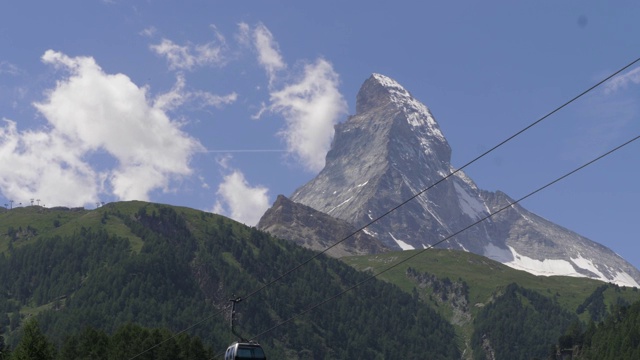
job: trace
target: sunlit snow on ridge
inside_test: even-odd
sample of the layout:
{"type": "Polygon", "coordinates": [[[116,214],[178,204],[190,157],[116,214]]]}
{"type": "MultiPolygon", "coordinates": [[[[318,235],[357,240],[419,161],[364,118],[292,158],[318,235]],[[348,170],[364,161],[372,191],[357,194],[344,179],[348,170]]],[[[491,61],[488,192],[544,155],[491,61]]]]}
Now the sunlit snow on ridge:
{"type": "Polygon", "coordinates": [[[575,264],[579,267],[585,269],[587,269],[598,275],[598,277],[602,279],[606,279],[606,276],[599,271],[593,263],[593,262],[578,255],[578,257],[576,258],[571,258],[574,264],[575,264]]]}
{"type": "Polygon", "coordinates": [[[475,220],[479,220],[485,217],[489,212],[489,210],[484,203],[481,202],[476,198],[472,196],[456,182],[453,182],[454,187],[458,195],[459,204],[462,211],[472,219],[475,220]]]}
{"type": "Polygon", "coordinates": [[[376,233],[365,228],[364,230],[363,228],[363,232],[372,237],[376,237],[377,235],[377,233],[376,233]]]}
{"type": "Polygon", "coordinates": [[[628,273],[617,273],[615,279],[608,279],[596,268],[590,260],[585,259],[580,256],[576,258],[571,258],[573,265],[570,261],[554,259],[537,260],[517,253],[513,247],[507,246],[509,250],[500,248],[492,244],[485,246],[484,256],[497,261],[517,270],[522,270],[535,275],[544,276],[554,276],[589,277],[576,271],[573,264],[581,268],[589,271],[597,275],[597,279],[602,281],[615,283],[621,286],[640,287],[640,286],[628,273]]]}
{"type": "Polygon", "coordinates": [[[327,212],[329,214],[335,210],[339,207],[345,204],[350,201],[353,197],[349,197],[349,198],[336,206],[331,209],[327,212]]]}
{"type": "Polygon", "coordinates": [[[403,241],[396,238],[395,238],[393,234],[389,232],[388,234],[392,237],[392,238],[398,245],[403,250],[413,250],[416,248],[411,245],[403,241]]]}
{"type": "Polygon", "coordinates": [[[430,133],[441,141],[446,142],[445,138],[427,107],[421,102],[412,97],[410,93],[407,90],[394,80],[386,76],[375,73],[372,76],[383,86],[389,90],[391,100],[403,108],[408,122],[413,127],[425,126],[426,125],[430,133]],[[412,112],[408,112],[409,109],[414,111],[412,112]]]}

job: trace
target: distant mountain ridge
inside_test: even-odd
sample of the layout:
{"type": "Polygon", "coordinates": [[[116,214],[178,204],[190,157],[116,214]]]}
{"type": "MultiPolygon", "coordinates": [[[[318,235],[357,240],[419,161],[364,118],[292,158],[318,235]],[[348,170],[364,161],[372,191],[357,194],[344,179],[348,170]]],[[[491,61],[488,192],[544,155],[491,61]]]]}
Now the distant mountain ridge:
{"type": "MultiPolygon", "coordinates": [[[[455,171],[450,162],[452,150],[429,109],[393,79],[380,74],[373,74],[362,86],[356,97],[356,114],[336,126],[335,136],[331,148],[326,157],[326,165],[318,175],[291,195],[291,200],[352,224],[355,228],[359,228],[455,171]]],[[[541,275],[562,275],[587,277],[629,286],[640,287],[640,271],[609,249],[531,213],[517,204],[512,207],[478,224],[443,243],[440,247],[463,250],[486,256],[518,269],[541,275]]],[[[419,249],[427,247],[457,232],[494,211],[513,202],[505,193],[480,190],[464,172],[458,171],[452,176],[392,213],[365,229],[365,233],[377,239],[391,249],[419,249]]],[[[265,229],[277,225],[262,219],[258,228],[265,229]]]]}

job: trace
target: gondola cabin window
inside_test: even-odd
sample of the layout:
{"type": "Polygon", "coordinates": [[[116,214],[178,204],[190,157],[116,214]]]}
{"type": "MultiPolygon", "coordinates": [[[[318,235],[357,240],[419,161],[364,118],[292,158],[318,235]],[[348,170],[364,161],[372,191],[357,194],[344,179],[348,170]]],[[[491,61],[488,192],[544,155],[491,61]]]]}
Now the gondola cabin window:
{"type": "Polygon", "coordinates": [[[251,360],[255,359],[266,360],[266,357],[264,352],[260,345],[256,343],[233,343],[227,350],[225,354],[225,360],[251,360]]]}

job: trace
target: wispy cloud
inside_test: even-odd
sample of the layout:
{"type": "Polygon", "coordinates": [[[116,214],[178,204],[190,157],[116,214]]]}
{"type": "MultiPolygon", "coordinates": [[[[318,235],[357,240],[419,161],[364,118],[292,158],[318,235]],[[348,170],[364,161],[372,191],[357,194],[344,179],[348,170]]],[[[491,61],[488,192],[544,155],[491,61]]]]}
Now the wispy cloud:
{"type": "Polygon", "coordinates": [[[186,102],[192,102],[201,107],[214,107],[219,108],[233,103],[237,100],[238,94],[234,92],[224,95],[219,95],[200,90],[191,91],[186,89],[186,81],[184,75],[179,73],[174,86],[171,90],[156,97],[154,104],[155,107],[167,111],[172,110],[182,105],[186,102]]]}
{"type": "Polygon", "coordinates": [[[221,66],[225,64],[226,60],[223,54],[225,49],[224,39],[220,34],[216,32],[216,41],[203,44],[193,44],[179,45],[168,39],[164,39],[158,44],[149,46],[155,53],[166,58],[170,69],[175,70],[192,70],[197,67],[206,66],[221,66]]]}
{"type": "Polygon", "coordinates": [[[219,150],[211,149],[209,150],[205,150],[202,152],[207,153],[221,153],[225,154],[234,153],[273,153],[286,152],[286,150],[276,149],[233,149],[219,150]]]}
{"type": "Polygon", "coordinates": [[[149,26],[138,33],[142,36],[148,37],[152,37],[157,33],[157,29],[153,26],[149,26]]]}
{"type": "Polygon", "coordinates": [[[218,108],[234,103],[238,99],[238,95],[235,91],[226,95],[218,95],[203,91],[195,91],[190,93],[192,98],[197,102],[203,107],[208,107],[212,106],[218,108]]]}
{"type": "Polygon", "coordinates": [[[161,109],[165,111],[171,110],[176,108],[180,106],[186,102],[189,95],[185,92],[186,82],[185,78],[182,74],[178,74],[176,82],[171,90],[165,93],[158,95],[154,101],[154,107],[161,109]]]}
{"type": "Polygon", "coordinates": [[[260,218],[269,207],[268,188],[261,186],[250,186],[243,173],[238,170],[234,170],[224,177],[223,181],[219,186],[217,192],[219,199],[214,206],[212,212],[223,214],[230,217],[235,220],[250,226],[256,225],[260,218]]]}
{"type": "Polygon", "coordinates": [[[17,66],[9,62],[5,61],[1,61],[0,64],[0,75],[5,74],[16,76],[21,75],[24,71],[17,66]]]}
{"type": "Polygon", "coordinates": [[[253,35],[254,44],[258,54],[258,63],[266,70],[270,84],[274,81],[277,71],[284,69],[286,65],[280,53],[278,45],[274,39],[272,34],[267,27],[262,24],[258,24],[254,30],[253,35]]]}
{"type": "Polygon", "coordinates": [[[572,136],[567,139],[567,148],[562,155],[565,159],[584,161],[609,149],[614,145],[626,140],[632,126],[637,123],[636,119],[640,113],[640,104],[638,100],[637,90],[632,89],[632,85],[640,85],[640,66],[616,77],[607,83],[602,91],[589,94],[575,110],[580,119],[580,125],[572,136]]]}
{"type": "Polygon", "coordinates": [[[640,84],[640,67],[637,67],[625,73],[619,75],[610,80],[605,86],[605,94],[611,94],[625,88],[630,84],[640,84]]]}
{"type": "Polygon", "coordinates": [[[238,24],[238,33],[236,33],[235,38],[238,43],[243,46],[250,47],[252,42],[251,39],[251,28],[249,24],[242,22],[238,24]]]}

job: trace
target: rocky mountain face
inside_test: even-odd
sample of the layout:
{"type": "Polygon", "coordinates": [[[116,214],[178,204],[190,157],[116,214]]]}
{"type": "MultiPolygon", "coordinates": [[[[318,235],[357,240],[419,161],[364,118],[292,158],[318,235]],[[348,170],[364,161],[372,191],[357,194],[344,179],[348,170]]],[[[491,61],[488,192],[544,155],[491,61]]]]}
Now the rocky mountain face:
{"type": "Polygon", "coordinates": [[[292,241],[301,246],[318,251],[323,251],[338,242],[348,237],[347,241],[341,242],[327,251],[327,255],[338,257],[353,255],[361,255],[385,252],[391,250],[375,238],[363,232],[358,232],[354,226],[343,220],[337,219],[303,204],[293,202],[284,196],[280,194],[272,207],[264,214],[257,226],[260,229],[280,238],[292,241]]]}
{"type": "MultiPolygon", "coordinates": [[[[564,275],[589,277],[620,284],[640,287],[640,272],[609,249],[541,218],[516,205],[452,237],[456,233],[513,201],[501,192],[494,193],[481,190],[461,171],[456,172],[450,163],[451,149],[429,109],[394,80],[379,74],[373,74],[362,86],[357,96],[356,114],[336,126],[335,136],[323,170],[312,180],[295,191],[290,200],[360,228],[422,191],[429,188],[414,199],[367,227],[363,232],[393,250],[423,249],[445,238],[451,237],[439,246],[471,252],[489,257],[512,267],[543,275],[564,275]]],[[[279,228],[281,233],[288,232],[284,238],[292,238],[297,231],[299,243],[310,232],[316,235],[315,246],[322,242],[333,243],[342,239],[333,234],[323,240],[320,231],[311,231],[316,225],[309,223],[301,233],[292,225],[269,216],[272,209],[265,214],[258,227],[266,230],[279,228]]],[[[309,217],[300,213],[298,223],[309,217]]],[[[365,250],[362,241],[356,253],[365,250]]]]}

